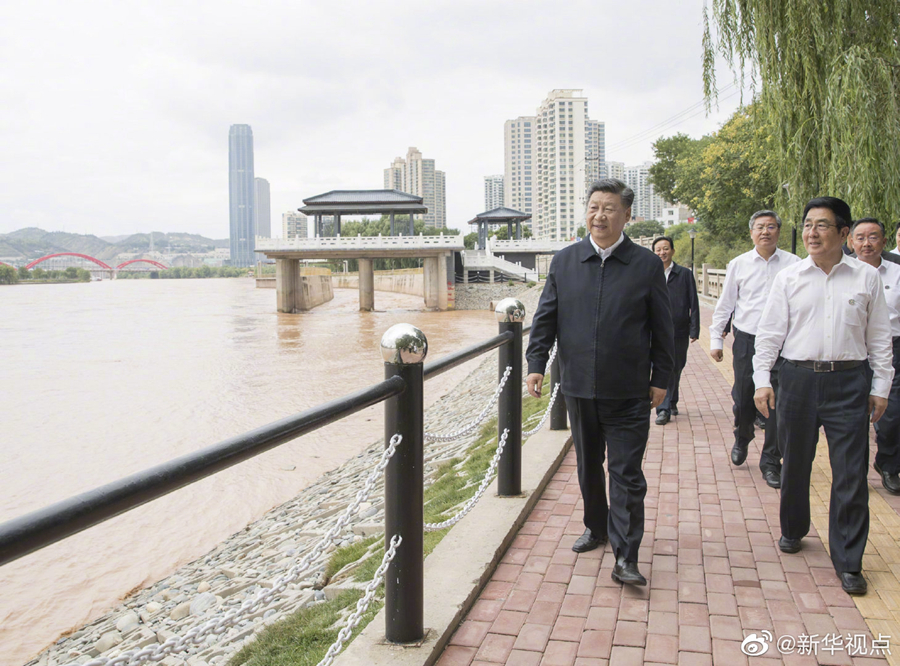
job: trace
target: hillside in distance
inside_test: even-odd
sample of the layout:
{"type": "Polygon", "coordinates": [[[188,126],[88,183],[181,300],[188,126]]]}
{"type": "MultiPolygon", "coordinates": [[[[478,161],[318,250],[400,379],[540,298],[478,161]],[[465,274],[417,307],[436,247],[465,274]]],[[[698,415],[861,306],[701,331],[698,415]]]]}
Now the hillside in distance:
{"type": "Polygon", "coordinates": [[[199,235],[180,232],[165,233],[159,232],[141,233],[125,236],[111,237],[115,242],[92,235],[57,232],[48,232],[38,228],[31,227],[22,229],[6,234],[0,234],[0,258],[33,260],[49,254],[64,252],[72,252],[89,255],[104,261],[114,259],[119,253],[131,253],[146,252],[150,250],[152,235],[153,247],[156,251],[170,253],[200,253],[212,251],[216,248],[229,246],[229,239],[210,239],[199,235]]]}

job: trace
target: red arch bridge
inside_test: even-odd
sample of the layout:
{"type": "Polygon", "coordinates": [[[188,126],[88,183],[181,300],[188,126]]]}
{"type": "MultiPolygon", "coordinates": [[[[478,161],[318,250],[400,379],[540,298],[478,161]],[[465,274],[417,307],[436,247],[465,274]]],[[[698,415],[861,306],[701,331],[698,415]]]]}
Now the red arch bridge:
{"type": "Polygon", "coordinates": [[[100,260],[85,254],[70,252],[62,252],[48,255],[35,260],[25,266],[26,270],[31,270],[47,260],[56,270],[60,264],[73,265],[77,265],[82,268],[83,261],[75,264],[70,260],[60,258],[74,257],[96,265],[87,268],[92,274],[96,273],[113,275],[119,271],[133,272],[158,270],[168,270],[167,266],[159,262],[149,259],[134,259],[123,262],[113,267],[100,260]],[[136,264],[148,264],[151,266],[140,265],[136,264]]]}

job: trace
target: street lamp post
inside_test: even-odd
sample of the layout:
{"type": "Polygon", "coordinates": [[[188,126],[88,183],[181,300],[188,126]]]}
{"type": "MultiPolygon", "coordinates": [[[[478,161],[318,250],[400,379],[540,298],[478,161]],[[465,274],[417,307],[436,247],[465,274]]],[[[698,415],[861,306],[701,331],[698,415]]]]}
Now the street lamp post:
{"type": "Polygon", "coordinates": [[[694,257],[696,230],[693,226],[688,231],[691,241],[691,266],[692,274],[696,277],[694,257]]]}

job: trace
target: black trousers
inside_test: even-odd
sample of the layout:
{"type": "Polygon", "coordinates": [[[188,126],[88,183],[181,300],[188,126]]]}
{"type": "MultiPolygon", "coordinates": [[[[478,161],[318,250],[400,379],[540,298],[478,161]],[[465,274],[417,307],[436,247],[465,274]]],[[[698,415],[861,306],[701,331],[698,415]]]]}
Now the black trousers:
{"type": "Polygon", "coordinates": [[[868,399],[870,384],[867,366],[826,373],[818,373],[786,361],[780,369],[780,384],[776,407],[780,440],[785,443],[781,493],[780,516],[782,534],[791,539],[801,538],[808,534],[810,526],[810,477],[819,435],[819,427],[823,425],[828,444],[833,479],[831,489],[829,516],[829,540],[832,560],[837,572],[860,571],[869,528],[867,472],[868,468],[868,399]]]}
{"type": "Polygon", "coordinates": [[[876,450],[875,463],[882,471],[893,474],[900,473],[900,337],[895,337],[893,341],[893,366],[895,372],[889,396],[888,405],[882,417],[875,425],[877,449],[876,450]]]}
{"type": "Polygon", "coordinates": [[[686,363],[688,350],[690,342],[688,336],[681,337],[676,335],[675,340],[675,364],[667,391],[666,396],[661,404],[656,409],[658,415],[662,411],[671,411],[672,408],[677,406],[679,398],[679,390],[681,375],[686,363]]]}
{"type": "MultiPolygon", "coordinates": [[[[743,444],[749,443],[754,437],[754,422],[757,412],[754,400],[755,386],[753,380],[753,371],[752,360],[755,353],[755,336],[734,328],[733,357],[734,384],[732,389],[735,439],[743,444]]],[[[780,472],[782,455],[779,440],[776,412],[771,409],[764,433],[764,440],[759,467],[764,472],[771,470],[780,472]]],[[[777,399],[778,391],[778,372],[783,360],[779,358],[771,372],[771,383],[777,399]]]]}
{"type": "Polygon", "coordinates": [[[577,456],[577,470],[584,506],[584,524],[596,535],[607,535],[615,555],[636,563],[644,529],[644,502],[647,486],[642,470],[642,461],[648,438],[650,421],[650,397],[615,400],[599,400],[565,397],[577,456]],[[603,463],[607,456],[609,473],[609,502],[607,502],[606,485],[603,463]]]}

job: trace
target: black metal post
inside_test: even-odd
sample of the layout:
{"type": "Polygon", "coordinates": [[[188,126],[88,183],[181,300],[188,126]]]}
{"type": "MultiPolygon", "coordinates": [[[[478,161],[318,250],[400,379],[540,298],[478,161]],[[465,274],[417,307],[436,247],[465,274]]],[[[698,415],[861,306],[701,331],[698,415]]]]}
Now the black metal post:
{"type": "Polygon", "coordinates": [[[503,496],[517,496],[521,494],[522,409],[522,322],[525,316],[524,305],[515,299],[507,298],[499,302],[495,311],[499,321],[499,334],[509,331],[513,334],[512,340],[500,347],[498,354],[498,379],[502,379],[506,366],[511,366],[511,373],[499,397],[498,404],[498,439],[505,429],[509,430],[504,449],[499,462],[498,471],[498,495],[503,496]]]}
{"type": "Polygon", "coordinates": [[[695,239],[692,234],[691,239],[691,270],[696,280],[696,278],[694,255],[695,239]]]}
{"type": "MultiPolygon", "coordinates": [[[[550,430],[563,430],[567,429],[567,416],[566,407],[563,396],[560,391],[552,408],[550,416],[550,430]]],[[[550,390],[552,396],[552,391],[561,380],[560,369],[559,353],[558,350],[551,365],[551,375],[550,390]]]]}
{"type": "Polygon", "coordinates": [[[385,378],[400,376],[406,384],[406,391],[385,401],[385,446],[389,445],[391,437],[399,433],[403,439],[385,469],[385,549],[389,548],[391,538],[398,533],[403,541],[386,571],[385,580],[386,640],[395,643],[412,643],[424,637],[423,551],[424,519],[423,499],[424,437],[423,396],[424,374],[423,362],[427,348],[424,334],[410,325],[398,324],[387,331],[382,339],[382,351],[385,358],[385,378]]]}
{"type": "Polygon", "coordinates": [[[796,255],[797,239],[797,229],[796,224],[792,224],[791,235],[791,253],[796,255]]]}

